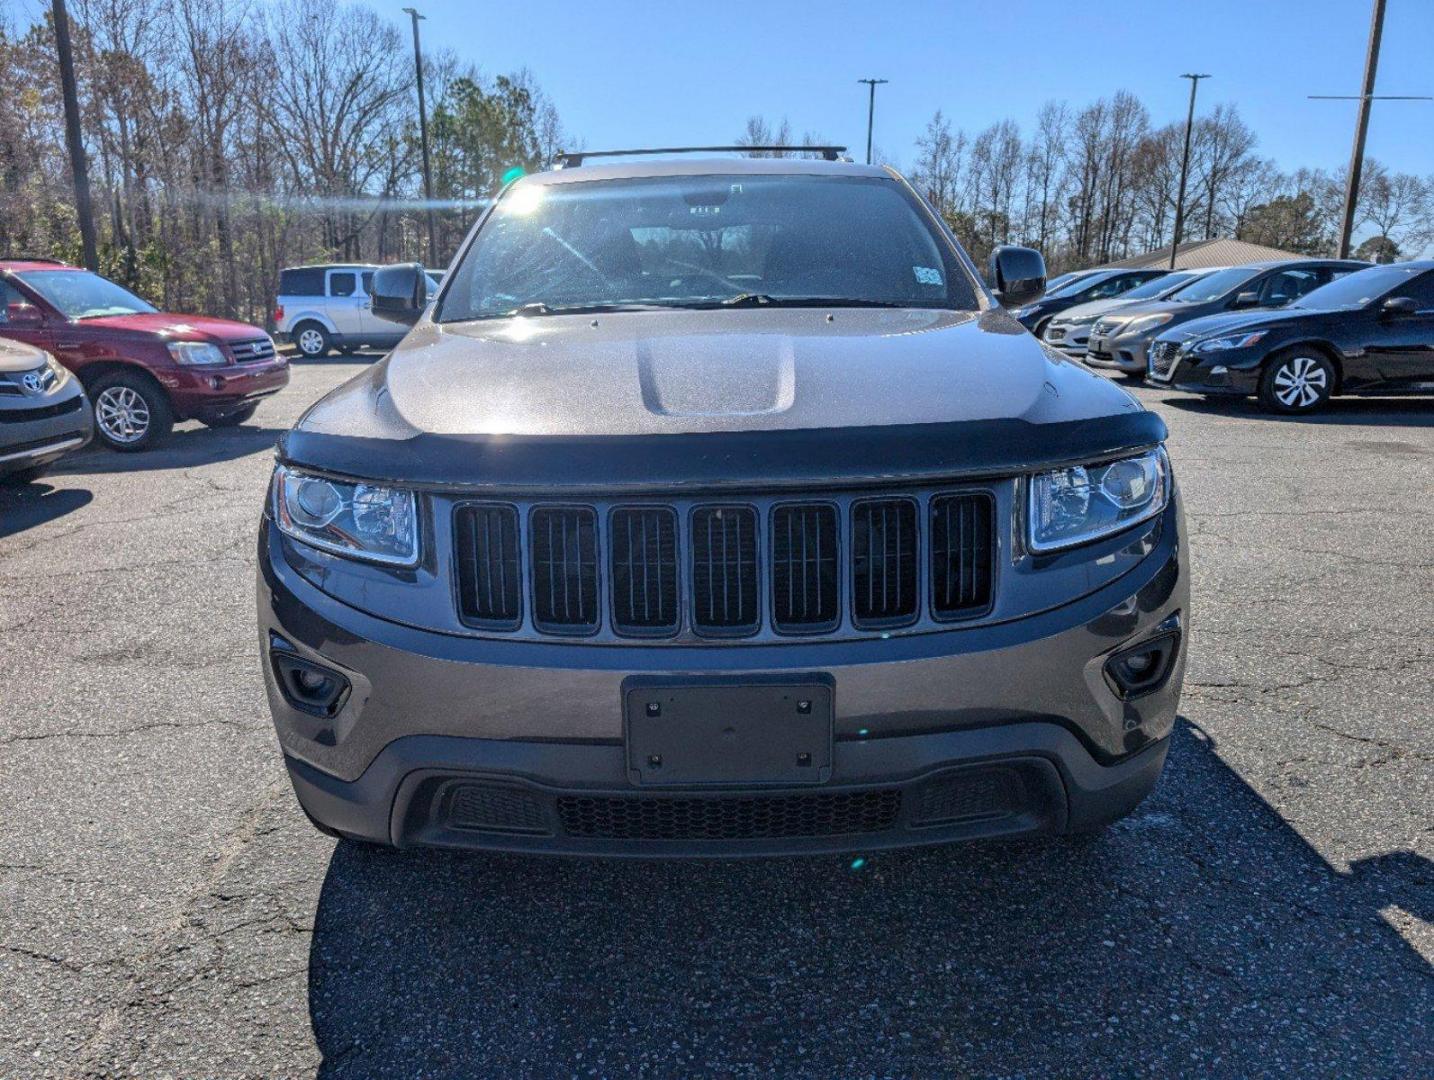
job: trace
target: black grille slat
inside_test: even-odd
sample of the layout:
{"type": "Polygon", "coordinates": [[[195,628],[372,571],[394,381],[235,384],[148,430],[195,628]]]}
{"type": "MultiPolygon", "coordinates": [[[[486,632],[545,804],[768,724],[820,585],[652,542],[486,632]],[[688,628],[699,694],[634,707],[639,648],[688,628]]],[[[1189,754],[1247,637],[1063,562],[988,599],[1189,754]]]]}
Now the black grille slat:
{"type": "Polygon", "coordinates": [[[749,507],[702,507],[694,511],[692,521],[693,626],[700,632],[710,634],[740,634],[754,632],[759,624],[756,512],[749,507]]]}
{"type": "Polygon", "coordinates": [[[986,493],[939,495],[931,501],[930,519],[932,616],[939,619],[967,617],[989,609],[993,594],[994,540],[994,502],[986,493]]]}
{"type": "Polygon", "coordinates": [[[874,627],[902,625],[913,620],[917,613],[917,565],[918,530],[915,502],[904,499],[865,500],[855,504],[852,513],[852,548],[853,616],[857,626],[874,627]]]}
{"type": "Polygon", "coordinates": [[[508,505],[473,505],[460,507],[455,512],[460,614],[465,622],[487,627],[512,629],[520,625],[522,610],[522,573],[517,510],[508,505]]]}
{"type": "Polygon", "coordinates": [[[598,575],[596,514],[588,507],[546,507],[533,510],[530,524],[532,565],[534,623],[539,629],[557,633],[587,633],[598,627],[598,575]]]}
{"type": "Polygon", "coordinates": [[[666,507],[620,508],[612,513],[610,533],[610,580],[612,584],[613,625],[618,632],[632,634],[660,634],[676,632],[678,621],[676,533],[677,523],[675,511],[666,507]]]}
{"type": "Polygon", "coordinates": [[[559,817],[567,836],[600,839],[645,840],[729,840],[850,835],[879,832],[896,827],[903,794],[895,788],[853,792],[828,792],[807,794],[711,797],[627,796],[561,796],[556,800],[559,817]]]}
{"type": "Polygon", "coordinates": [[[839,621],[838,544],[837,510],[829,505],[778,506],[772,513],[772,532],[770,540],[773,624],[780,632],[818,632],[833,627],[839,621]]]}

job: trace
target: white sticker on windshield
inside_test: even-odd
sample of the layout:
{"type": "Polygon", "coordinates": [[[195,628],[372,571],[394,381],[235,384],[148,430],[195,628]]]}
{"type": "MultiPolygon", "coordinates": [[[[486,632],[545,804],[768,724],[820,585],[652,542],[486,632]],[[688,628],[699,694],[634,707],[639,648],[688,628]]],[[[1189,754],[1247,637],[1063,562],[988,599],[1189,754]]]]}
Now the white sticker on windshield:
{"type": "Polygon", "coordinates": [[[913,271],[918,284],[939,286],[943,284],[942,274],[939,269],[921,266],[913,266],[913,271]]]}

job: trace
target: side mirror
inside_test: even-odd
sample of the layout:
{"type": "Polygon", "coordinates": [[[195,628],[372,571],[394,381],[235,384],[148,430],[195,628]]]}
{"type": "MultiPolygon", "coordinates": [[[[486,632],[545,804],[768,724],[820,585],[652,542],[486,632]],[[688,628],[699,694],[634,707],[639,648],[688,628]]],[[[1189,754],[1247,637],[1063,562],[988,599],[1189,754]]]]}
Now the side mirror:
{"type": "Polygon", "coordinates": [[[41,311],[33,305],[25,303],[9,303],[6,309],[6,325],[12,328],[30,329],[43,327],[44,323],[44,317],[41,311]]]}
{"type": "Polygon", "coordinates": [[[415,262],[382,267],[374,273],[371,300],[371,310],[374,315],[389,321],[411,326],[417,322],[427,304],[427,280],[422,266],[415,262]]]}
{"type": "Polygon", "coordinates": [[[1007,308],[1019,307],[1037,301],[1045,294],[1046,270],[1042,254],[1031,248],[1007,245],[995,248],[990,255],[988,271],[988,283],[998,303],[1007,308]]]}
{"type": "Polygon", "coordinates": [[[1390,317],[1416,315],[1418,310],[1416,301],[1410,297],[1390,297],[1383,302],[1380,308],[1381,315],[1390,317]]]}
{"type": "Polygon", "coordinates": [[[1238,293],[1230,305],[1230,309],[1239,309],[1259,306],[1260,299],[1258,293],[1253,291],[1247,291],[1238,293]]]}

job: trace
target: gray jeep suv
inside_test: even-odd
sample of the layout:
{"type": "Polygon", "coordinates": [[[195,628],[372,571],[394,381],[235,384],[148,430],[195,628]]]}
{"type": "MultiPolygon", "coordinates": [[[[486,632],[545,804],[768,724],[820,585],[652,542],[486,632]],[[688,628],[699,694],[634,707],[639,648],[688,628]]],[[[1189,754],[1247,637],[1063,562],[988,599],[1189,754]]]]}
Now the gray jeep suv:
{"type": "Polygon", "coordinates": [[[948,230],[898,174],[837,159],[727,159],[592,163],[570,154],[559,169],[511,183],[474,226],[432,303],[419,266],[387,267],[374,276],[374,310],[413,327],[392,354],[315,404],[283,438],[259,540],[258,620],[267,691],[285,762],[303,809],[326,832],[383,843],[622,855],[714,855],[851,850],[1097,828],[1131,811],[1154,786],[1164,764],[1184,670],[1188,589],[1183,519],[1159,419],[1119,388],[1036,341],[1004,309],[1039,297],[1045,268],[1030,249],[998,249],[989,292],[948,230]]]}

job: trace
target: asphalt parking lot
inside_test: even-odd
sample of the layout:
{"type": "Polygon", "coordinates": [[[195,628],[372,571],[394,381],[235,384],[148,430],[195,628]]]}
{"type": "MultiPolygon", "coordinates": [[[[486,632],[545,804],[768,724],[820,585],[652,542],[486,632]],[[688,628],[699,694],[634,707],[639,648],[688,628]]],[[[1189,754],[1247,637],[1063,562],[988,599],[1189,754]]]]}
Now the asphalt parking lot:
{"type": "Polygon", "coordinates": [[[302,818],[283,773],[261,689],[253,614],[254,536],[274,439],[320,393],[363,367],[347,359],[296,366],[291,386],[244,427],[220,432],[185,423],[161,452],[126,457],[91,449],[30,490],[0,494],[0,719],[0,1077],[763,1075],[797,1076],[1434,1075],[1434,401],[1339,401],[1321,417],[1293,422],[1142,388],[1138,394],[1166,417],[1191,524],[1194,572],[1192,659],[1174,751],[1162,786],[1136,815],[1100,837],[847,858],[720,863],[604,863],[374,850],[322,837],[302,818]]]}

